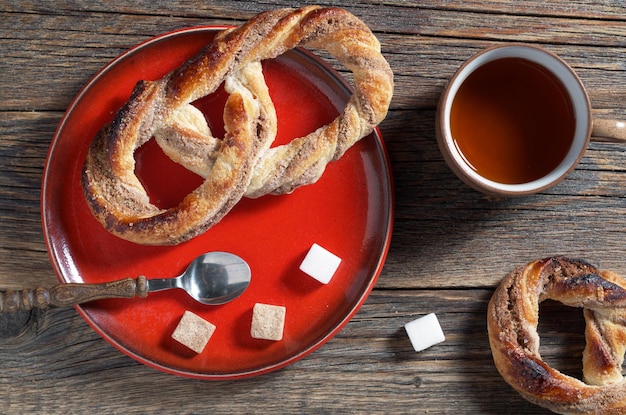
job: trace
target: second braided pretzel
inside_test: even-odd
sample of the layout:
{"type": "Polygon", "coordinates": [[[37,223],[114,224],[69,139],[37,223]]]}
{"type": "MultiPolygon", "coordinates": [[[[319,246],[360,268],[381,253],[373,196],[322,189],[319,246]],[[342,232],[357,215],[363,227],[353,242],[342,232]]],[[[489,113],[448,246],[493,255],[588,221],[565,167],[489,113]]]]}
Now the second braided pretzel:
{"type": "Polygon", "coordinates": [[[258,197],[267,194],[289,193],[299,186],[315,182],[320,177],[328,163],[337,159],[356,142],[370,133],[385,118],[393,92],[393,73],[381,54],[379,42],[363,22],[343,9],[309,6],[299,9],[281,9],[260,14],[240,27],[223,31],[196,57],[158,81],[142,81],[137,85],[130,98],[111,123],[95,137],[88,152],[83,173],[83,188],[90,209],[107,230],[124,239],[143,244],[168,245],[180,243],[201,234],[222,218],[243,196],[258,197]],[[333,122],[304,137],[295,139],[286,145],[270,148],[276,134],[276,114],[262,74],[261,60],[274,58],[297,46],[326,50],[353,73],[355,90],[343,111],[333,122]],[[153,137],[171,158],[204,177],[204,182],[172,209],[160,209],[150,203],[147,194],[134,173],[134,151],[153,137]],[[201,113],[190,103],[215,91],[223,82],[229,95],[224,111],[225,138],[213,138],[201,113]]]}
{"type": "Polygon", "coordinates": [[[553,257],[532,262],[515,270],[505,278],[496,290],[488,306],[488,329],[490,343],[495,364],[502,377],[525,398],[534,403],[561,414],[626,414],[626,380],[622,375],[622,365],[626,348],[626,279],[610,271],[601,271],[584,261],[560,257],[553,257]],[[539,304],[546,299],[552,299],[569,306],[584,308],[586,348],[583,352],[583,381],[564,374],[545,363],[539,354],[539,337],[537,331],[539,304]]]}

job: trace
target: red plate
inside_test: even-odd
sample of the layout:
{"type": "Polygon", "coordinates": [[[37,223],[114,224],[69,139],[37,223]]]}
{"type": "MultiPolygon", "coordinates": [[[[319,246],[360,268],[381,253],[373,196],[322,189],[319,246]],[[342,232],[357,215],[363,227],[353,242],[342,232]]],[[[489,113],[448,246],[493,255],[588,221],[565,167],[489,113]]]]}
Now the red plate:
{"type": "MultiPolygon", "coordinates": [[[[91,216],[81,191],[80,178],[85,155],[92,138],[128,98],[135,83],[141,79],[157,79],[183,63],[210,41],[219,28],[199,27],[163,35],[138,46],[117,58],[96,75],[74,100],[60,124],[51,145],[44,174],[42,197],[42,219],[50,257],[61,282],[97,283],[137,275],[155,278],[179,275],[196,256],[208,251],[228,251],[245,258],[252,270],[252,283],[244,294],[228,304],[216,306],[199,305],[179,289],[150,294],[146,299],[97,301],[77,307],[80,314],[107,341],[136,360],[169,373],[204,379],[230,379],[261,374],[286,366],[313,351],[334,336],[358,310],[374,286],[384,262],[391,238],[393,210],[392,180],[385,148],[378,130],[355,145],[338,161],[330,164],[318,183],[297,189],[293,194],[241,201],[220,223],[192,241],[173,247],[142,246],[113,237],[91,216]],[[170,338],[184,311],[189,310],[218,326],[203,353],[196,354],[170,338]],[[284,338],[277,342],[250,338],[252,309],[256,302],[286,306],[284,338]],[[323,285],[304,274],[297,268],[312,244],[316,242],[343,259],[330,284],[323,285]]],[[[351,94],[339,75],[314,55],[298,48],[264,64],[266,79],[277,110],[279,128],[276,143],[286,143],[334,120],[351,94]]],[[[162,206],[174,205],[202,180],[168,160],[151,141],[136,153],[137,171],[153,200],[162,206]]],[[[221,90],[197,103],[217,137],[224,130],[221,120],[225,93],[221,90]]]]}

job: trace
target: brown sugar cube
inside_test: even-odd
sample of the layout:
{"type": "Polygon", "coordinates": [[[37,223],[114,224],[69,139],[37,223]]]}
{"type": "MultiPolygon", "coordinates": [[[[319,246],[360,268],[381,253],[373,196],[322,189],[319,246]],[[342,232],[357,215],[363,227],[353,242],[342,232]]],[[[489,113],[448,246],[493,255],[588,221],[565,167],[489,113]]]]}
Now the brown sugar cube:
{"type": "Polygon", "coordinates": [[[172,334],[172,338],[199,354],[203,351],[216,328],[216,326],[193,313],[186,310],[178,325],[172,334]]]}
{"type": "Polygon", "coordinates": [[[253,312],[251,330],[251,335],[253,338],[278,341],[282,339],[286,309],[284,306],[280,306],[258,303],[253,307],[253,312]]]}

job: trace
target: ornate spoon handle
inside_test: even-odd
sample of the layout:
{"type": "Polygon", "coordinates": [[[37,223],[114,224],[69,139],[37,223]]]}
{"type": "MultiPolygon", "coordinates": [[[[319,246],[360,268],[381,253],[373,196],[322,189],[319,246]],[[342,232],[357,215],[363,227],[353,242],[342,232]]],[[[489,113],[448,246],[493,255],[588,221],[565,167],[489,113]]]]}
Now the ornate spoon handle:
{"type": "Polygon", "coordinates": [[[148,290],[146,276],[140,276],[136,279],[131,278],[99,284],[66,283],[54,286],[48,289],[40,287],[35,289],[11,290],[0,292],[0,312],[15,312],[19,310],[30,310],[34,308],[46,308],[50,306],[70,306],[96,300],[110,298],[123,298],[146,297],[148,290]]]}

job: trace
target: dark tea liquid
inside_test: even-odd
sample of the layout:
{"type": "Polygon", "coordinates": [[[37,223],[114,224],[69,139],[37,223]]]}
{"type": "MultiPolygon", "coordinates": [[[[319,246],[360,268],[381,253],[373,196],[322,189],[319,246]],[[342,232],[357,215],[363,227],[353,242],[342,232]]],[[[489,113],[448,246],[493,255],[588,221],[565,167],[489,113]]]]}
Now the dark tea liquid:
{"type": "Polygon", "coordinates": [[[503,58],[485,64],[474,71],[459,88],[451,108],[451,132],[457,146],[471,168],[484,177],[500,183],[511,184],[525,183],[538,179],[554,170],[565,157],[573,139],[575,127],[574,111],[567,92],[561,82],[542,66],[521,58],[503,58]]]}

